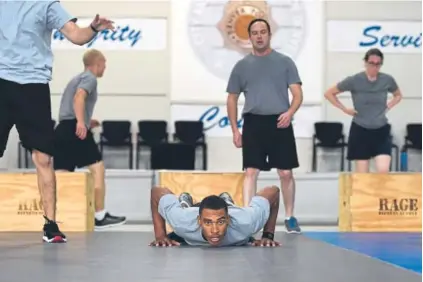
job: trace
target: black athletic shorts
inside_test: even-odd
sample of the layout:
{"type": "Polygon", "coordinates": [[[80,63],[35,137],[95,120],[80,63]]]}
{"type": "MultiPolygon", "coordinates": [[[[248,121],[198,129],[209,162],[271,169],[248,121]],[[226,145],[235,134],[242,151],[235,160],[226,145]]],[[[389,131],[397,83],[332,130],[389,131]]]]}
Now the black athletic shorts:
{"type": "Polygon", "coordinates": [[[348,149],[347,160],[368,160],[379,155],[391,155],[392,147],[392,143],[389,124],[377,129],[368,129],[358,125],[354,122],[352,122],[350,129],[348,141],[348,149]]]}
{"type": "Polygon", "coordinates": [[[0,78],[0,157],[2,157],[6,148],[11,128],[15,125],[22,143],[23,147],[31,151],[36,150],[47,154],[53,157],[54,151],[54,125],[52,119],[50,95],[50,91],[49,84],[20,84],[0,78]]]}
{"type": "Polygon", "coordinates": [[[274,168],[284,170],[290,170],[298,167],[299,165],[296,146],[296,142],[292,125],[286,128],[277,128],[277,120],[280,115],[264,115],[244,114],[244,122],[242,132],[242,143],[243,165],[243,169],[250,168],[255,168],[261,170],[267,170],[274,168]]]}
{"type": "Polygon", "coordinates": [[[102,160],[102,156],[90,130],[87,131],[86,139],[81,140],[76,134],[76,119],[74,120],[64,120],[59,123],[55,130],[56,151],[54,158],[54,166],[55,170],[62,170],[73,171],[77,168],[85,167],[96,163],[102,160]]]}

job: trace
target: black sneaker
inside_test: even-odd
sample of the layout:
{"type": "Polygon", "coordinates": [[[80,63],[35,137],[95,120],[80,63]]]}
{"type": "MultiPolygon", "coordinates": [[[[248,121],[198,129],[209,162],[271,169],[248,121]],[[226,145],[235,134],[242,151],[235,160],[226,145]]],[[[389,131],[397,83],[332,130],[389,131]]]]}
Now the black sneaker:
{"type": "Polygon", "coordinates": [[[225,192],[224,192],[220,194],[219,197],[225,200],[226,203],[230,206],[235,206],[233,199],[229,193],[225,192]]]}
{"type": "Polygon", "coordinates": [[[65,235],[60,231],[56,222],[49,219],[45,216],[44,217],[46,221],[43,228],[44,235],[43,236],[43,241],[47,243],[63,243],[67,242],[67,239],[65,235]]]}
{"type": "Polygon", "coordinates": [[[97,220],[99,219],[95,218],[95,229],[102,229],[110,227],[113,227],[125,224],[126,222],[126,217],[121,217],[113,216],[108,213],[107,212],[102,220],[97,220]]]}
{"type": "Polygon", "coordinates": [[[184,193],[181,193],[178,199],[181,204],[182,207],[184,208],[188,208],[194,206],[193,200],[192,196],[188,193],[186,192],[182,192],[184,193]]]}

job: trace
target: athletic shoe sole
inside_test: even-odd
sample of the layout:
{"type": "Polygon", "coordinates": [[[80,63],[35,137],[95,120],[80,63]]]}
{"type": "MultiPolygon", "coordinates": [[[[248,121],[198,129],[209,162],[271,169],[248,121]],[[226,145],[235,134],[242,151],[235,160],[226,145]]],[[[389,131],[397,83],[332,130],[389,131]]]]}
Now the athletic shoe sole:
{"type": "Polygon", "coordinates": [[[60,236],[56,236],[50,239],[45,236],[43,236],[43,241],[47,243],[66,243],[67,241],[67,239],[63,238],[60,236]]]}
{"type": "Polygon", "coordinates": [[[120,226],[125,224],[126,222],[126,220],[118,223],[110,224],[103,226],[96,226],[94,227],[96,231],[97,230],[101,230],[110,228],[120,226]]]}

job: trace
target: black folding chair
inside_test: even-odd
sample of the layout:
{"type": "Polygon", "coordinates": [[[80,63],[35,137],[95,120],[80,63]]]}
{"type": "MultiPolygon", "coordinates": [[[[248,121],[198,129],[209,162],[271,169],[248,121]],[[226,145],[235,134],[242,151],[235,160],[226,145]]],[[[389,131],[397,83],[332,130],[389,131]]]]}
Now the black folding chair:
{"type": "Polygon", "coordinates": [[[205,138],[203,122],[199,121],[180,121],[175,121],[174,125],[175,127],[175,132],[173,135],[173,140],[176,142],[192,145],[196,148],[199,147],[202,149],[203,163],[203,170],[207,170],[207,144],[205,138]]]}
{"type": "Polygon", "coordinates": [[[339,122],[317,122],[314,124],[315,132],[313,138],[312,167],[312,171],[315,172],[317,171],[317,148],[326,148],[328,149],[341,148],[340,171],[344,171],[345,148],[347,145],[345,142],[345,136],[343,132],[343,124],[339,122]]]}
{"type": "Polygon", "coordinates": [[[102,153],[103,155],[104,147],[119,148],[128,148],[129,152],[129,168],[132,169],[133,167],[133,149],[131,127],[131,122],[126,120],[119,121],[117,120],[107,120],[102,122],[102,131],[100,134],[100,141],[99,143],[101,155],[102,153]]]}
{"type": "Polygon", "coordinates": [[[404,152],[404,159],[402,153],[401,154],[401,170],[408,170],[408,151],[409,149],[416,150],[421,152],[422,148],[422,124],[420,123],[410,123],[406,125],[406,134],[404,137],[404,143],[402,147],[401,152],[404,152]]]}
{"type": "Polygon", "coordinates": [[[145,147],[149,148],[151,152],[151,147],[157,144],[166,143],[168,142],[167,122],[163,120],[143,120],[138,122],[138,129],[136,147],[136,168],[139,169],[139,160],[142,148],[145,147]]]}
{"type": "Polygon", "coordinates": [[[409,149],[420,150],[421,152],[422,148],[422,124],[420,123],[408,123],[406,127],[406,135],[404,139],[403,151],[407,151],[409,149]]]}
{"type": "Polygon", "coordinates": [[[162,143],[151,146],[151,150],[150,161],[152,170],[158,170],[162,169],[167,170],[195,170],[195,146],[191,144],[175,143],[162,143]]]}

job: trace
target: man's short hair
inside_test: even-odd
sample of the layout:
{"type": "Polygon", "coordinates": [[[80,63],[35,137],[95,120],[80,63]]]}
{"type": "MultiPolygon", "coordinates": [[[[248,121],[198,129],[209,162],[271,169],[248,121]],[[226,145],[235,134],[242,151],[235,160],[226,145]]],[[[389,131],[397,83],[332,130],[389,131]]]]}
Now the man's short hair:
{"type": "Polygon", "coordinates": [[[201,216],[201,214],[204,209],[208,209],[215,210],[225,209],[225,212],[228,213],[228,206],[226,202],[223,198],[220,197],[215,195],[211,195],[204,198],[200,203],[199,209],[199,213],[201,216]]]}
{"type": "Polygon", "coordinates": [[[270,25],[267,20],[266,20],[262,18],[256,18],[252,20],[248,26],[248,34],[251,34],[251,31],[252,25],[256,23],[257,22],[262,22],[266,24],[269,35],[271,33],[271,29],[270,25]]]}
{"type": "Polygon", "coordinates": [[[102,52],[96,49],[89,49],[84,53],[83,58],[83,63],[85,67],[92,65],[98,58],[104,58],[104,56],[102,52]]]}

